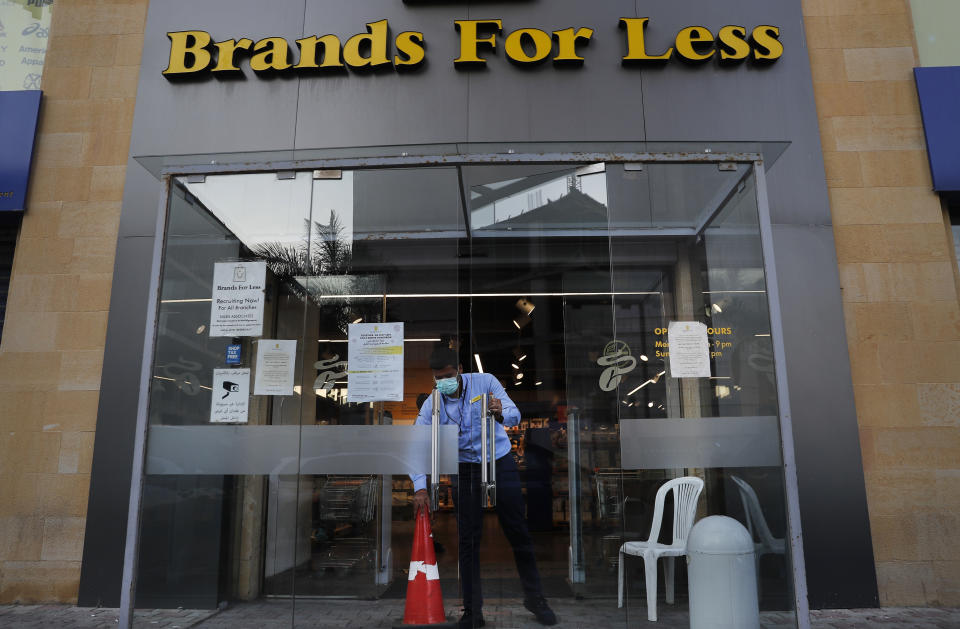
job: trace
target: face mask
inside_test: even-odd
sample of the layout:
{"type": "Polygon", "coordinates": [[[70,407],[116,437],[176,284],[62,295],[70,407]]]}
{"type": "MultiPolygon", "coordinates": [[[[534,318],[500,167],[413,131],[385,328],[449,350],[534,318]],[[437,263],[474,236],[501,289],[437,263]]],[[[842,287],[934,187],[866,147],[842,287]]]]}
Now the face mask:
{"type": "Polygon", "coordinates": [[[436,389],[441,393],[445,395],[452,395],[458,391],[458,381],[457,377],[450,377],[436,380],[436,389]]]}

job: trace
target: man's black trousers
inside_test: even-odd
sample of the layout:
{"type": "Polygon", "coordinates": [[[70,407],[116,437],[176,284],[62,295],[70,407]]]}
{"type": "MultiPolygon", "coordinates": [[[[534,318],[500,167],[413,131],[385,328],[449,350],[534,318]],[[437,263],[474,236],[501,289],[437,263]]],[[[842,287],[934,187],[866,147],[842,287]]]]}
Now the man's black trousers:
{"type": "MultiPolygon", "coordinates": [[[[478,463],[468,463],[460,462],[459,474],[455,481],[457,488],[454,493],[459,537],[459,558],[464,607],[476,614],[481,613],[483,602],[481,588],[480,561],[480,546],[483,524],[482,494],[480,483],[482,466],[478,463]]],[[[512,547],[525,598],[535,600],[542,597],[542,588],[531,539],[525,519],[525,509],[519,473],[514,455],[509,453],[496,461],[496,510],[501,527],[512,547]]]]}

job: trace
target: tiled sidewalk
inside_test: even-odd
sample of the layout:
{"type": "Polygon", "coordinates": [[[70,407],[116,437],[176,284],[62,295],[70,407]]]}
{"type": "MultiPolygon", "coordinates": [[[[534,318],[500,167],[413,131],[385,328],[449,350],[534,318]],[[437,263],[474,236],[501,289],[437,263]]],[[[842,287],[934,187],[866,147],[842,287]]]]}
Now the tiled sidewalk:
{"type": "MultiPolygon", "coordinates": [[[[135,626],[141,628],[186,629],[191,626],[206,629],[260,629],[277,627],[356,629],[390,628],[399,623],[403,612],[403,600],[358,601],[354,600],[299,601],[294,605],[289,600],[270,600],[232,606],[221,612],[201,610],[146,610],[137,612],[135,626]]],[[[901,608],[813,611],[810,626],[819,629],[960,629],[960,609],[901,608]]],[[[614,629],[619,626],[665,629],[689,627],[687,613],[661,606],[659,622],[648,623],[644,608],[635,608],[625,613],[615,607],[615,602],[563,599],[551,602],[560,619],[558,627],[614,629]]],[[[107,629],[117,626],[117,610],[45,605],[23,606],[0,606],[0,627],[23,629],[73,628],[80,629],[107,629]]],[[[501,599],[497,605],[489,605],[484,612],[489,629],[523,629],[541,627],[521,605],[519,599],[501,599]]],[[[784,629],[794,626],[789,614],[763,613],[761,619],[763,629],[784,629]]],[[[453,618],[454,609],[448,608],[448,615],[453,618]]]]}

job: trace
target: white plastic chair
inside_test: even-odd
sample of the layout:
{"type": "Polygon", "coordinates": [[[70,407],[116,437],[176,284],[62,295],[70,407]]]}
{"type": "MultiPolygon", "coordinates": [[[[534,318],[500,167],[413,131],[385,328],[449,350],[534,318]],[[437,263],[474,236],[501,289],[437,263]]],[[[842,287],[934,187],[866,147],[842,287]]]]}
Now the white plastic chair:
{"type": "Polygon", "coordinates": [[[758,587],[760,583],[759,572],[760,557],[765,554],[785,554],[785,540],[781,538],[775,538],[771,532],[763,514],[757,495],[751,485],[735,475],[731,475],[731,480],[737,485],[745,513],[747,527],[753,539],[758,540],[754,542],[755,550],[755,556],[758,578],[758,587]]]}
{"type": "Polygon", "coordinates": [[[644,560],[648,615],[650,621],[657,621],[656,601],[657,587],[657,560],[663,556],[666,560],[664,565],[666,596],[666,603],[674,603],[674,558],[686,554],[687,539],[694,522],[698,499],[704,485],[703,479],[695,477],[681,477],[666,482],[657,491],[654,512],[650,533],[646,541],[625,542],[619,549],[618,607],[623,607],[624,574],[624,563],[625,555],[641,556],[644,560]],[[669,545],[658,543],[662,523],[665,497],[668,491],[673,491],[673,541],[669,545]]]}

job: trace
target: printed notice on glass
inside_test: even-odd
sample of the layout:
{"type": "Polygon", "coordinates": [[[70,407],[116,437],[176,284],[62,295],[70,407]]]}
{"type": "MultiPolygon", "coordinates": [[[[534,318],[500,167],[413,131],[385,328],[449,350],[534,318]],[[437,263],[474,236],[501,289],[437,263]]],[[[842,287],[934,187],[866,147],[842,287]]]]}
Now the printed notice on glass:
{"type": "Polygon", "coordinates": [[[266,262],[215,262],[214,271],[210,323],[210,337],[231,337],[258,336],[262,335],[265,294],[266,262]]]}
{"type": "Polygon", "coordinates": [[[348,402],[403,401],[404,354],[403,356],[404,328],[403,323],[380,323],[364,324],[349,324],[348,335],[348,402]]]}
{"type": "Polygon", "coordinates": [[[254,395],[279,395],[283,396],[294,395],[294,372],[297,340],[268,340],[262,339],[257,343],[256,370],[254,384],[254,395]]]}
{"type": "Polygon", "coordinates": [[[669,364],[671,378],[703,378],[711,376],[710,365],[709,344],[706,325],[702,323],[689,321],[677,322],[669,322],[668,332],[669,364]]]}
{"type": "Polygon", "coordinates": [[[250,369],[214,369],[210,423],[248,423],[248,409],[250,369]]]}

